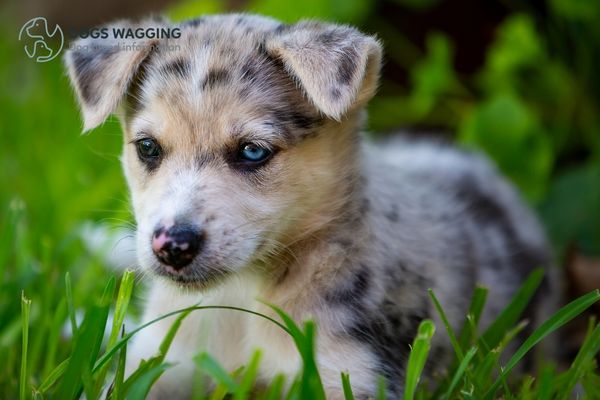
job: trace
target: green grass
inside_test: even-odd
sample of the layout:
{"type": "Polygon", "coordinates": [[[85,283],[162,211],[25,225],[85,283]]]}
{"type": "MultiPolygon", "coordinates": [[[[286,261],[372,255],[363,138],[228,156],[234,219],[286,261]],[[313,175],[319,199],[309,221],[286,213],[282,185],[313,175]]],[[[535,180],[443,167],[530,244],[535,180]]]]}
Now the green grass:
{"type": "MultiPolygon", "coordinates": [[[[0,76],[9,77],[0,90],[0,183],[3,188],[0,192],[0,397],[9,399],[74,398],[82,394],[91,399],[110,386],[112,399],[142,398],[160,375],[171,366],[163,358],[179,325],[175,323],[153,358],[145,361],[131,377],[124,377],[127,344],[137,331],[124,332],[121,326],[126,315],[139,315],[139,306],[136,301],[138,286],[132,273],[113,277],[103,264],[101,257],[86,247],[80,236],[81,221],[91,220],[116,226],[131,223],[127,197],[118,159],[121,143],[120,126],[112,119],[88,136],[80,137],[81,123],[63,69],[58,61],[40,65],[27,59],[15,38],[15,29],[10,21],[0,16],[0,52],[0,76]],[[112,310],[115,317],[109,327],[108,316],[112,310]],[[107,327],[109,332],[106,342],[102,342],[107,327]]],[[[403,387],[406,398],[423,399],[501,398],[537,399],[566,398],[577,388],[587,399],[600,398],[600,381],[596,361],[600,345],[600,326],[592,320],[584,343],[569,369],[559,371],[548,359],[531,377],[518,371],[518,366],[538,343],[599,299],[598,292],[593,292],[566,306],[542,325],[513,353],[511,345],[523,327],[520,315],[542,277],[537,273],[529,278],[515,299],[487,330],[480,329],[479,324],[487,293],[483,287],[476,290],[462,329],[455,333],[446,323],[434,328],[432,321],[424,321],[412,346],[403,387]],[[429,382],[423,378],[431,339],[441,335],[450,336],[455,355],[446,373],[429,382]]],[[[285,378],[280,376],[261,389],[254,388],[262,353],[256,353],[242,369],[226,371],[208,354],[199,354],[194,357],[198,375],[210,377],[217,384],[207,398],[218,399],[225,397],[271,399],[325,398],[314,352],[314,323],[290,320],[283,310],[277,310],[280,319],[271,321],[292,336],[304,365],[297,377],[285,378]]],[[[353,398],[352,377],[343,373],[339,378],[347,399],[353,398]]],[[[182,318],[210,307],[198,306],[176,312],[182,318]]],[[[379,380],[377,399],[384,398],[386,382],[379,380]]],[[[444,306],[430,293],[442,321],[444,306]]],[[[195,387],[196,398],[206,398],[203,387],[195,387]]]]}
{"type": "MultiPolygon", "coordinates": [[[[101,297],[87,309],[82,322],[76,326],[69,355],[57,365],[39,385],[27,375],[29,316],[31,301],[22,296],[23,311],[21,373],[19,392],[21,397],[73,399],[80,397],[83,392],[88,399],[98,399],[104,387],[110,388],[108,396],[113,399],[143,399],[162,373],[173,366],[165,361],[165,356],[184,318],[191,313],[216,308],[233,308],[214,306],[196,306],[172,312],[118,337],[123,316],[127,313],[134,280],[131,271],[122,276],[119,292],[115,294],[115,279],[109,280],[101,297]],[[125,380],[124,373],[127,343],[139,331],[160,320],[173,315],[178,315],[153,357],[141,362],[137,370],[125,380]],[[101,352],[102,342],[110,306],[114,307],[115,316],[108,342],[101,352]],[[117,371],[113,374],[106,374],[111,366],[117,371]]],[[[501,398],[537,398],[543,394],[543,398],[568,398],[576,384],[600,379],[594,359],[600,348],[600,325],[592,322],[584,344],[569,369],[560,373],[546,367],[543,377],[538,381],[532,376],[512,374],[513,370],[532,349],[539,342],[573,319],[600,299],[600,292],[593,291],[564,306],[533,332],[510,357],[507,363],[501,366],[497,364],[500,356],[515,337],[515,328],[501,323],[508,314],[518,319],[523,310],[520,303],[511,302],[491,327],[498,331],[492,332],[501,339],[495,347],[481,346],[482,340],[489,330],[480,336],[475,326],[466,346],[471,346],[466,353],[456,347],[455,367],[448,368],[444,376],[421,386],[432,339],[436,330],[432,321],[424,320],[420,325],[409,355],[404,385],[404,399],[501,398]],[[434,392],[428,391],[433,384],[434,392]]],[[[264,315],[242,309],[234,309],[239,312],[249,312],[257,318],[266,318],[291,336],[302,359],[302,368],[286,390],[281,377],[265,387],[254,387],[262,353],[257,352],[244,367],[234,371],[227,371],[206,352],[194,357],[199,374],[210,377],[217,385],[210,394],[199,392],[195,399],[213,399],[231,396],[235,399],[260,398],[326,399],[315,357],[315,324],[309,321],[301,328],[281,309],[271,306],[280,318],[281,322],[264,315]]],[[[347,399],[353,399],[351,376],[342,373],[340,383],[347,399]]],[[[531,279],[525,283],[520,293],[537,289],[527,284],[539,280],[535,271],[531,279]]],[[[442,306],[430,291],[442,319],[445,318],[442,306]]],[[[448,325],[447,333],[453,332],[448,325]]]]}

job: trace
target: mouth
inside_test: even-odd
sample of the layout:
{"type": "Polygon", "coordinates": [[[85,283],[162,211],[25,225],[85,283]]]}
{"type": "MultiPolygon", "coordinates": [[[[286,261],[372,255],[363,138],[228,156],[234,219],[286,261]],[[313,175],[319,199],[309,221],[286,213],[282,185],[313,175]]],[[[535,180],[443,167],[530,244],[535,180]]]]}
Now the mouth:
{"type": "Polygon", "coordinates": [[[170,266],[160,263],[152,268],[153,273],[174,283],[182,287],[198,289],[205,289],[209,287],[214,286],[216,282],[220,281],[228,275],[230,271],[222,268],[199,268],[191,266],[178,270],[170,266]]]}

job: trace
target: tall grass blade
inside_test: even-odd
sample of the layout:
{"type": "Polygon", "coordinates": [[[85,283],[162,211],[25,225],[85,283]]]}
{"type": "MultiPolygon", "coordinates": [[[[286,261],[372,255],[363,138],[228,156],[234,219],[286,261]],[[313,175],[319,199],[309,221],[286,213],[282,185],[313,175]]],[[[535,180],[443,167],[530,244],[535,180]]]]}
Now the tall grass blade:
{"type": "Polygon", "coordinates": [[[292,319],[281,309],[273,305],[268,304],[279,316],[283,320],[286,327],[298,349],[303,362],[302,374],[300,384],[300,397],[303,398],[311,397],[317,400],[325,400],[325,393],[315,359],[314,335],[315,327],[313,322],[307,321],[304,326],[304,333],[300,329],[292,319]]]}
{"type": "Polygon", "coordinates": [[[355,398],[352,390],[348,373],[344,372],[341,373],[341,378],[344,396],[345,400],[354,400],[355,398]]]}
{"type": "Polygon", "coordinates": [[[137,369],[124,383],[124,391],[129,398],[129,392],[132,387],[136,386],[139,380],[144,380],[145,384],[148,379],[152,379],[157,380],[163,372],[171,366],[171,364],[163,364],[169,349],[182,322],[194,309],[186,309],[184,312],[180,313],[170,327],[160,345],[159,344],[158,354],[147,360],[142,361],[137,369]],[[165,368],[157,368],[162,365],[165,368]]]}
{"type": "Polygon", "coordinates": [[[279,373],[271,382],[268,388],[263,397],[264,400],[277,400],[283,398],[283,391],[285,383],[285,376],[279,373]]]}
{"type": "Polygon", "coordinates": [[[254,352],[250,361],[245,369],[245,372],[241,380],[235,395],[234,398],[236,400],[242,400],[247,398],[252,389],[254,383],[258,374],[259,366],[261,358],[261,352],[259,351],[254,352]]]}
{"type": "Polygon", "coordinates": [[[491,325],[488,327],[481,337],[479,343],[479,347],[489,350],[497,346],[504,336],[507,331],[516,324],[529,303],[533,297],[537,289],[541,283],[544,275],[544,269],[535,269],[529,276],[510,302],[491,325]]]}
{"type": "Polygon", "coordinates": [[[477,351],[477,347],[472,347],[465,355],[463,359],[456,370],[449,386],[445,394],[442,398],[445,399],[450,399],[456,388],[460,380],[463,376],[471,361],[477,351]]]}
{"type": "Polygon", "coordinates": [[[491,399],[501,383],[511,371],[525,355],[534,346],[547,336],[580,314],[600,299],[600,291],[596,290],[575,300],[562,308],[533,332],[531,336],[525,341],[511,358],[503,369],[496,381],[486,393],[483,399],[491,399]]]}
{"type": "MultiPolygon", "coordinates": [[[[116,302],[111,331],[106,347],[107,348],[112,348],[118,339],[120,331],[121,332],[131,296],[135,277],[133,272],[128,270],[124,272],[121,280],[116,302]]],[[[98,383],[97,390],[100,391],[102,386],[104,383],[109,364],[106,364],[104,368],[98,370],[95,375],[98,383]]]]}
{"type": "Polygon", "coordinates": [[[139,379],[136,383],[131,389],[126,398],[128,400],[145,400],[152,386],[164,371],[171,367],[171,364],[164,363],[155,366],[141,375],[139,379]]]}
{"type": "Polygon", "coordinates": [[[25,297],[24,292],[22,292],[21,297],[22,325],[22,347],[21,358],[20,381],[20,390],[19,392],[20,400],[25,400],[26,398],[28,383],[29,381],[27,359],[28,361],[29,331],[29,324],[31,301],[25,297]]]}
{"type": "Polygon", "coordinates": [[[117,369],[115,373],[113,388],[112,400],[123,400],[125,397],[124,385],[125,377],[126,357],[127,351],[127,343],[122,349],[121,349],[118,362],[117,369]]]}
{"type": "Polygon", "coordinates": [[[557,397],[561,398],[568,398],[576,384],[590,368],[590,366],[600,350],[600,325],[599,323],[586,339],[583,344],[573,362],[566,376],[566,381],[562,386],[557,397]]]}
{"type": "Polygon", "coordinates": [[[37,390],[42,395],[46,393],[49,389],[55,385],[64,374],[70,361],[69,357],[63,361],[50,373],[37,390]]]}
{"type": "Polygon", "coordinates": [[[211,376],[217,383],[222,384],[226,388],[229,393],[236,393],[238,390],[238,385],[232,378],[228,372],[224,370],[214,358],[207,353],[202,353],[194,358],[195,363],[201,370],[211,376]]]}
{"type": "Polygon", "coordinates": [[[217,309],[224,310],[229,310],[242,312],[257,316],[271,322],[289,334],[290,332],[287,327],[282,324],[278,321],[266,315],[254,311],[232,306],[194,306],[170,312],[145,323],[130,332],[118,341],[113,347],[109,349],[97,360],[93,370],[95,372],[104,367],[125,344],[128,341],[138,332],[162,320],[170,317],[176,315],[190,311],[201,310],[213,310],[217,309]]]}
{"type": "Polygon", "coordinates": [[[456,336],[439,301],[435,295],[432,289],[428,289],[428,292],[441,319],[444,325],[450,340],[452,346],[459,360],[462,360],[464,356],[462,349],[456,338],[456,336]]]}
{"type": "Polygon", "coordinates": [[[72,291],[71,279],[69,271],[65,275],[65,287],[66,295],[67,307],[69,318],[71,325],[71,333],[74,338],[78,329],[77,325],[76,316],[72,291]]]}
{"type": "Polygon", "coordinates": [[[458,342],[463,352],[467,350],[476,334],[477,327],[487,299],[488,289],[481,286],[477,286],[474,291],[467,316],[465,319],[458,342]]]}
{"type": "Polygon", "coordinates": [[[72,399],[78,397],[82,389],[82,378],[85,370],[91,370],[97,358],[101,345],[108,316],[110,301],[114,293],[115,285],[115,281],[113,277],[106,287],[100,303],[91,307],[86,314],[80,328],[77,329],[69,362],[56,394],[56,398],[65,399],[72,399]]]}
{"type": "Polygon", "coordinates": [[[407,365],[406,377],[404,395],[404,400],[413,400],[416,389],[421,377],[431,346],[431,340],[435,332],[435,324],[430,320],[425,320],[420,323],[417,335],[413,342],[407,365]]]}

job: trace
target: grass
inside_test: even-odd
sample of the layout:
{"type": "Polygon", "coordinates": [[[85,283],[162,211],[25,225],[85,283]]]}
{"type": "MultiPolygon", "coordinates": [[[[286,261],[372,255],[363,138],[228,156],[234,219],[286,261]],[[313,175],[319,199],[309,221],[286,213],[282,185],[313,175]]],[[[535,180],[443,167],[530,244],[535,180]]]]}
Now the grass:
{"type": "MultiPolygon", "coordinates": [[[[109,388],[107,396],[112,399],[143,399],[162,373],[173,366],[165,361],[165,356],[184,318],[191,313],[213,308],[232,308],[215,306],[196,306],[172,312],[125,334],[120,327],[129,305],[134,281],[132,272],[126,272],[123,276],[117,295],[114,277],[109,280],[102,295],[95,304],[87,309],[82,322],[76,325],[69,355],[52,370],[39,386],[35,384],[35,378],[27,376],[29,317],[31,301],[22,296],[23,313],[20,397],[75,399],[84,394],[89,399],[100,398],[103,388],[109,388]],[[140,363],[139,368],[125,380],[124,371],[127,342],[139,331],[160,320],[173,315],[178,316],[153,357],[140,363]],[[109,310],[112,304],[115,316],[108,342],[102,346],[109,310]],[[111,366],[117,371],[113,374],[106,374],[111,366]]],[[[533,332],[510,357],[507,363],[501,366],[498,361],[521,328],[500,323],[509,315],[519,318],[523,310],[520,303],[511,302],[492,326],[494,337],[500,338],[495,346],[486,346],[482,341],[486,335],[491,336],[489,329],[480,335],[475,325],[470,332],[471,338],[462,345],[469,348],[465,353],[456,340],[454,367],[449,368],[444,375],[425,385],[421,385],[432,339],[436,330],[432,320],[423,320],[411,347],[404,383],[404,399],[501,398],[568,398],[578,383],[596,382],[600,379],[594,359],[600,348],[600,325],[592,321],[585,342],[570,368],[560,373],[547,368],[539,381],[532,376],[512,374],[513,370],[533,348],[538,343],[585,310],[600,299],[600,291],[593,291],[564,306],[533,332]],[[428,391],[433,383],[434,391],[428,391]]],[[[220,399],[230,395],[233,399],[267,398],[326,399],[315,357],[315,324],[309,321],[301,328],[281,309],[271,306],[280,318],[281,322],[264,315],[242,309],[235,309],[239,312],[249,312],[258,318],[266,318],[291,336],[302,359],[302,369],[285,390],[284,378],[279,377],[266,387],[254,388],[262,353],[256,352],[247,365],[235,371],[227,371],[206,352],[194,357],[199,374],[209,377],[217,386],[206,398],[206,393],[198,392],[196,399],[220,399]]],[[[340,378],[346,399],[354,399],[350,376],[343,372],[340,378]]],[[[535,271],[518,294],[530,296],[537,287],[529,282],[540,282],[535,271]]],[[[443,308],[436,298],[434,292],[430,292],[441,318],[445,319],[443,308]]],[[[445,325],[448,335],[454,336],[450,325],[445,325]]],[[[378,397],[385,398],[384,391],[378,397]]]]}
{"type": "MultiPolygon", "coordinates": [[[[62,66],[57,62],[36,65],[26,58],[14,37],[12,24],[0,17],[0,51],[7,56],[0,60],[0,76],[11,77],[0,90],[0,138],[0,183],[5,190],[0,191],[0,398],[75,398],[83,394],[90,399],[97,398],[105,388],[110,387],[112,399],[142,399],[159,376],[170,367],[163,358],[178,327],[176,322],[153,358],[144,362],[131,377],[124,376],[127,344],[137,331],[126,332],[121,328],[125,317],[139,314],[135,276],[130,272],[112,278],[99,255],[84,244],[80,233],[82,221],[88,220],[116,226],[131,223],[126,192],[118,160],[121,142],[120,128],[113,118],[87,137],[77,137],[82,126],[62,66]],[[114,317],[110,324],[108,316],[112,312],[114,317]]],[[[519,317],[541,278],[538,272],[529,278],[515,299],[487,330],[482,331],[478,325],[488,292],[483,288],[477,288],[461,331],[455,333],[447,323],[435,328],[431,321],[423,321],[411,349],[406,376],[402,382],[406,399],[506,398],[535,399],[568,398],[576,388],[586,398],[600,398],[600,379],[595,358],[600,348],[600,326],[591,320],[585,342],[569,369],[561,371],[547,362],[531,376],[518,372],[516,368],[538,343],[599,299],[599,292],[593,292],[567,305],[540,327],[512,354],[511,345],[523,326],[519,317]],[[455,356],[446,372],[430,381],[423,379],[431,338],[440,335],[451,336],[455,356]]],[[[254,388],[262,353],[256,353],[242,369],[226,371],[208,354],[199,354],[194,359],[198,375],[207,377],[216,383],[208,398],[202,386],[194,387],[195,398],[221,399],[225,397],[271,399],[319,399],[325,396],[314,353],[314,323],[300,325],[278,309],[279,319],[270,321],[291,335],[303,361],[303,367],[298,376],[290,378],[278,377],[261,389],[254,388]]],[[[352,376],[342,373],[340,381],[347,399],[353,399],[352,376]]],[[[176,312],[180,319],[209,307],[198,306],[176,312]]],[[[386,382],[379,379],[377,399],[384,399],[386,382]]],[[[444,306],[430,293],[442,321],[444,306]]]]}

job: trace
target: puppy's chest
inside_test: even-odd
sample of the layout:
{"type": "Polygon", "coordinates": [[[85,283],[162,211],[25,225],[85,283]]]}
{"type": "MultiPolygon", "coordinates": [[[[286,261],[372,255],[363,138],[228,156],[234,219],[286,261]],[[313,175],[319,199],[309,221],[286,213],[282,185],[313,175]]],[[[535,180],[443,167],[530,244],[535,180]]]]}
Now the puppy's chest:
{"type": "MultiPolygon", "coordinates": [[[[234,370],[247,363],[255,351],[261,350],[261,367],[267,375],[280,372],[289,373],[294,372],[299,362],[296,350],[291,340],[283,330],[260,316],[239,310],[231,309],[206,309],[193,312],[184,322],[176,339],[176,348],[173,353],[176,358],[189,357],[205,351],[217,360],[226,370],[234,370]]],[[[260,295],[256,282],[251,279],[228,282],[216,291],[210,291],[200,296],[200,306],[219,306],[232,307],[262,313],[268,312],[266,306],[256,300],[260,295]]]]}

